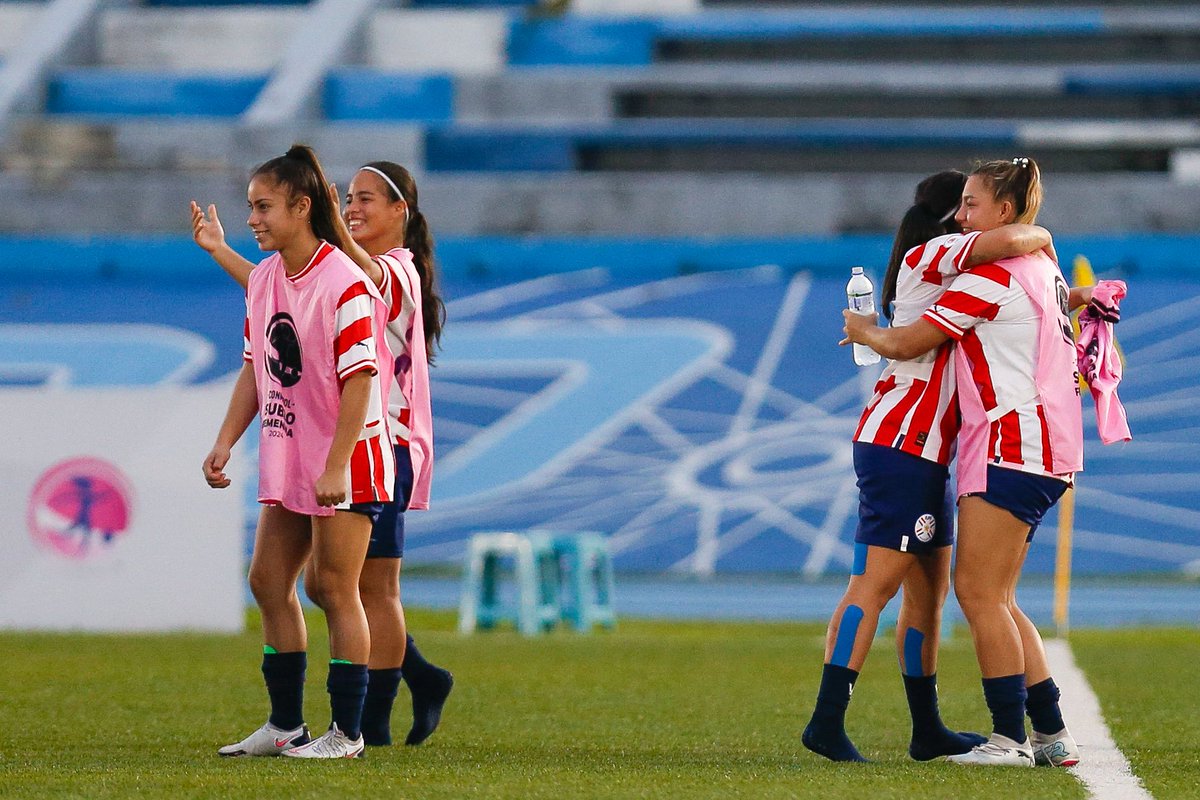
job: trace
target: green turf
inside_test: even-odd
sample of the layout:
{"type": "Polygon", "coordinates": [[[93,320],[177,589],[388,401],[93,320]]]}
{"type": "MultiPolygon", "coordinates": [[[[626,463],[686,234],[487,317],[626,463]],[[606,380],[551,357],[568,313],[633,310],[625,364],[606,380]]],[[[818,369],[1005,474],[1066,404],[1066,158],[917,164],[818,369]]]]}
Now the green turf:
{"type": "Polygon", "coordinates": [[[1071,633],[1072,650],[1098,697],[1111,733],[1150,793],[1158,800],[1200,797],[1200,671],[1200,630],[1194,629],[1138,629],[1104,632],[1090,630],[1071,633]]]}
{"type": "MultiPolygon", "coordinates": [[[[7,798],[78,797],[364,797],[661,798],[800,797],[889,799],[998,797],[1083,798],[1083,788],[1063,770],[970,769],[944,763],[917,764],[907,759],[907,712],[891,646],[881,641],[856,689],[848,728],[871,765],[836,765],[808,753],[798,744],[819,680],[823,630],[815,625],[623,621],[616,633],[580,636],[564,632],[529,641],[506,631],[459,638],[449,614],[417,613],[410,620],[425,653],[454,670],[457,684],[442,728],[424,747],[371,749],[366,760],[330,763],[274,759],[220,760],[214,750],[254,729],[265,717],[258,636],[112,636],[1,634],[0,646],[0,796],[7,798]]],[[[1114,732],[1158,798],[1185,797],[1196,783],[1196,721],[1181,719],[1197,707],[1195,638],[1185,644],[1185,634],[1077,633],[1081,659],[1109,707],[1110,697],[1131,681],[1147,684],[1139,672],[1145,663],[1172,666],[1160,677],[1188,700],[1150,689],[1115,708],[1114,732]],[[1192,772],[1176,776],[1180,756],[1192,758],[1192,772]],[[1188,734],[1166,739],[1162,727],[1188,734]]],[[[988,727],[968,638],[960,633],[943,648],[940,686],[944,717],[959,729],[988,727]]],[[[307,710],[310,725],[327,725],[323,633],[315,618],[307,710]]],[[[404,689],[393,722],[400,736],[408,727],[404,689]]]]}

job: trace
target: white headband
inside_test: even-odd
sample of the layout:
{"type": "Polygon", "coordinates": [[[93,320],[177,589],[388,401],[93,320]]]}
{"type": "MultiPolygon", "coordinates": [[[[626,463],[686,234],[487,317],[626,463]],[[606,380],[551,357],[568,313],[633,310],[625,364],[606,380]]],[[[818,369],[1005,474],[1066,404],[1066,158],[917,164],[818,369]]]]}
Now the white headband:
{"type": "Polygon", "coordinates": [[[955,217],[960,208],[961,204],[955,206],[949,211],[941,218],[939,220],[939,224],[944,224],[950,220],[951,218],[955,217]]]}
{"type": "Polygon", "coordinates": [[[405,227],[407,227],[409,216],[409,205],[407,200],[393,180],[383,171],[375,167],[367,165],[360,167],[360,171],[369,171],[381,177],[397,196],[401,200],[405,202],[405,227]]]}

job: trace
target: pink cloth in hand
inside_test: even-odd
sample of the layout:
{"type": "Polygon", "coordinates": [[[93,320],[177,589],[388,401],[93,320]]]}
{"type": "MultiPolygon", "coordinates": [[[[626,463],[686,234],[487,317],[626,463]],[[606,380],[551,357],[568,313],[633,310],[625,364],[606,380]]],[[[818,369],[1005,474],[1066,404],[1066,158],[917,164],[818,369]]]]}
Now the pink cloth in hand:
{"type": "Polygon", "coordinates": [[[1095,404],[1098,431],[1102,442],[1107,445],[1119,441],[1127,441],[1132,438],[1125,411],[1116,391],[1122,377],[1122,364],[1116,345],[1112,322],[1106,321],[1104,317],[1119,316],[1120,300],[1125,297],[1127,289],[1123,280],[1103,280],[1094,287],[1092,301],[1079,315],[1080,332],[1076,345],[1079,372],[1087,382],[1095,404]]]}

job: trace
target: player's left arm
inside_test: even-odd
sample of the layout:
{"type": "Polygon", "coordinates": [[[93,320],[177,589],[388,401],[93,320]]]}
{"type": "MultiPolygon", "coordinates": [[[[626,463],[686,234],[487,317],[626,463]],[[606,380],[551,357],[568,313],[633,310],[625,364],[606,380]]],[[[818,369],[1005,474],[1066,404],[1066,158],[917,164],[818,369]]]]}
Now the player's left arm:
{"type": "Polygon", "coordinates": [[[350,490],[347,484],[347,469],[355,446],[360,437],[365,421],[371,394],[372,383],[375,379],[376,370],[372,367],[363,369],[349,376],[342,384],[339,409],[333,440],[327,456],[324,471],[317,481],[315,486],[318,504],[324,506],[333,506],[346,501],[350,490]]]}
{"type": "Polygon", "coordinates": [[[843,309],[845,338],[840,341],[839,346],[854,343],[866,345],[885,358],[903,360],[914,358],[937,347],[950,338],[948,334],[923,318],[907,326],[881,328],[876,325],[877,315],[862,315],[843,309]]]}

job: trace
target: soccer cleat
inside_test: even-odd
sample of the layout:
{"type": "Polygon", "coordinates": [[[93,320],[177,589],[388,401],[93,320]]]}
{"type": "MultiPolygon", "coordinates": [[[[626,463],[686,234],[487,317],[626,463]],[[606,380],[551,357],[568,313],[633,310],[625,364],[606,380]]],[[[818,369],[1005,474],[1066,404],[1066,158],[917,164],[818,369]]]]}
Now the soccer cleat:
{"type": "Polygon", "coordinates": [[[439,725],[443,707],[453,686],[453,676],[449,671],[435,668],[430,676],[422,679],[419,683],[408,682],[412,697],[413,723],[405,741],[405,745],[419,745],[431,735],[439,725]]]}
{"type": "Polygon", "coordinates": [[[1036,766],[1070,767],[1080,763],[1080,752],[1078,746],[1068,730],[1064,728],[1056,734],[1042,734],[1035,731],[1031,735],[1030,743],[1033,749],[1036,766]]]}
{"type": "Polygon", "coordinates": [[[293,730],[284,730],[268,722],[240,742],[219,748],[218,754],[223,757],[266,757],[277,756],[294,747],[306,744],[310,741],[309,731],[304,724],[293,730]]]}
{"type": "Polygon", "coordinates": [[[1029,741],[1019,743],[994,731],[988,741],[983,744],[975,746],[972,750],[964,754],[948,756],[948,761],[960,764],[994,766],[1010,766],[1033,767],[1035,763],[1032,748],[1029,741]]]}
{"type": "Polygon", "coordinates": [[[362,757],[364,749],[364,744],[362,736],[352,740],[339,729],[336,724],[332,724],[326,733],[306,744],[291,748],[283,752],[285,756],[297,758],[316,758],[325,759],[362,757]]]}

